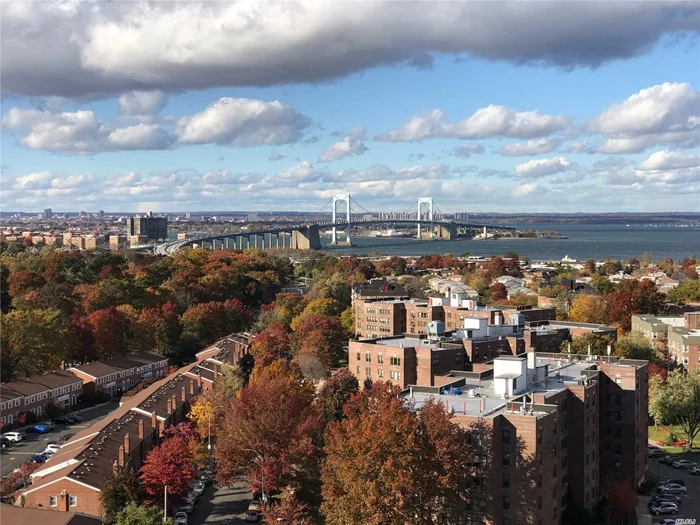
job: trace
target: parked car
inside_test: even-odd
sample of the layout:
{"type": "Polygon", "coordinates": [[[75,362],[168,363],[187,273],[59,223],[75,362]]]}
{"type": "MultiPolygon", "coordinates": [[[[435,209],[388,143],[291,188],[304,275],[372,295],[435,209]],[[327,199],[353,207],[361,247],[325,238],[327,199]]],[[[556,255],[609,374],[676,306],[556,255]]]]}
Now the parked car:
{"type": "Polygon", "coordinates": [[[659,486],[657,490],[662,494],[683,494],[687,493],[687,488],[683,485],[673,483],[659,486]]]}
{"type": "Polygon", "coordinates": [[[659,458],[659,462],[665,464],[670,465],[675,461],[675,457],[671,455],[666,455],[664,456],[659,458]]]}
{"type": "Polygon", "coordinates": [[[683,486],[685,486],[685,482],[683,479],[675,478],[670,478],[668,479],[662,480],[659,484],[659,486],[671,484],[675,484],[683,486]]]}
{"type": "Polygon", "coordinates": [[[680,496],[675,495],[671,494],[660,494],[658,493],[653,495],[650,499],[648,503],[649,508],[653,503],[665,501],[669,501],[675,503],[680,504],[682,500],[680,496]]]}
{"type": "Polygon", "coordinates": [[[672,464],[673,467],[679,469],[688,469],[695,465],[694,463],[688,460],[682,459],[681,459],[674,461],[672,464]]]}
{"type": "Polygon", "coordinates": [[[4,448],[8,447],[13,443],[9,439],[3,436],[0,436],[0,447],[4,449],[4,448]]]}
{"type": "Polygon", "coordinates": [[[68,425],[72,423],[72,422],[68,417],[64,416],[58,416],[52,419],[52,423],[59,424],[68,425]]]}
{"type": "Polygon", "coordinates": [[[678,508],[677,504],[670,502],[661,502],[657,505],[652,505],[649,509],[651,513],[655,515],[664,514],[674,514],[674,515],[678,512],[678,508]]]}
{"type": "Polygon", "coordinates": [[[66,417],[74,423],[82,422],[83,420],[82,416],[81,416],[78,414],[67,414],[66,417]]]}
{"type": "Polygon", "coordinates": [[[190,501],[185,501],[185,503],[181,506],[179,510],[188,514],[188,515],[192,513],[194,509],[194,502],[190,501]]]}
{"type": "Polygon", "coordinates": [[[35,463],[41,464],[45,462],[45,457],[40,454],[36,454],[38,455],[34,455],[29,458],[28,463],[32,464],[35,463]]]}
{"type": "Polygon", "coordinates": [[[657,525],[676,525],[676,520],[674,519],[663,519],[659,521],[657,525]]]}
{"type": "Polygon", "coordinates": [[[212,479],[209,475],[205,474],[200,474],[198,481],[206,486],[210,486],[212,483],[212,479]]]}
{"type": "Polygon", "coordinates": [[[687,471],[692,475],[700,475],[700,465],[696,465],[692,467],[687,471]]]}
{"type": "Polygon", "coordinates": [[[51,457],[51,456],[55,454],[55,450],[51,449],[46,449],[39,454],[43,456],[47,459],[51,457]]]}
{"type": "Polygon", "coordinates": [[[70,433],[65,435],[59,439],[59,443],[64,443],[68,441],[73,437],[76,435],[74,433],[70,433]]]}
{"type": "Polygon", "coordinates": [[[245,521],[248,522],[258,522],[260,519],[260,513],[254,510],[248,510],[245,515],[245,521]]]}
{"type": "Polygon", "coordinates": [[[187,513],[183,512],[177,512],[175,516],[175,521],[176,525],[187,525],[188,519],[187,513]]]}
{"type": "Polygon", "coordinates": [[[41,425],[46,426],[49,430],[53,430],[55,427],[55,423],[52,421],[48,421],[46,422],[40,423],[41,425]]]}
{"type": "Polygon", "coordinates": [[[4,434],[3,435],[3,436],[13,443],[21,442],[24,438],[25,440],[27,436],[20,432],[8,432],[4,434]]]}
{"type": "Polygon", "coordinates": [[[205,489],[205,485],[204,484],[200,482],[196,482],[193,487],[192,490],[198,497],[203,493],[205,489]]]}
{"type": "Polygon", "coordinates": [[[648,457],[651,458],[662,457],[666,455],[665,451],[662,450],[658,448],[651,448],[651,446],[648,450],[648,457]]]}

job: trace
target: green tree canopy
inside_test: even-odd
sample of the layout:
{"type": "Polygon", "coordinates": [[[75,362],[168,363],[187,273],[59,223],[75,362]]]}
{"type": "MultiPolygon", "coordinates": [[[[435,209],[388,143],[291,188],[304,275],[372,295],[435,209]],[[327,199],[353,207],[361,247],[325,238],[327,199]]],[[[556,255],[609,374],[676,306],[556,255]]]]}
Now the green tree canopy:
{"type": "Polygon", "coordinates": [[[117,515],[115,525],[161,525],[164,523],[167,525],[174,525],[174,521],[170,519],[166,522],[163,522],[163,511],[157,507],[149,505],[138,505],[130,503],[117,515]]]}
{"type": "Polygon", "coordinates": [[[688,446],[692,449],[694,439],[700,431],[700,370],[692,373],[685,373],[679,369],[670,373],[664,382],[659,376],[652,379],[649,411],[656,421],[662,424],[680,425],[688,437],[688,446]]]}

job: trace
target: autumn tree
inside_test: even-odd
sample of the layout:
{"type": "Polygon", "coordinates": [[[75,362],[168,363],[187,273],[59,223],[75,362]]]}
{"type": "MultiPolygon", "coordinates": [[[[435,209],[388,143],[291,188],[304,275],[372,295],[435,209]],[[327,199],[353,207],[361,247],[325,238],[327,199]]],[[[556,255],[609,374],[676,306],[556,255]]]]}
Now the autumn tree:
{"type": "Polygon", "coordinates": [[[7,281],[10,295],[14,298],[19,297],[33,290],[40,289],[46,282],[44,278],[39,274],[25,269],[10,274],[7,281]]]}
{"type": "Polygon", "coordinates": [[[292,353],[298,356],[304,355],[312,357],[329,369],[335,363],[344,357],[344,344],[347,337],[339,318],[322,315],[311,314],[303,317],[295,332],[291,336],[290,341],[292,353]]]}
{"type": "Polygon", "coordinates": [[[347,307],[341,314],[340,319],[341,325],[346,332],[347,332],[348,336],[353,337],[355,334],[355,310],[351,307],[347,307]]]}
{"type": "Polygon", "coordinates": [[[652,397],[652,386],[656,377],[658,381],[662,382],[666,382],[668,377],[668,370],[658,364],[654,363],[650,363],[648,366],[648,375],[647,388],[650,401],[652,397]]]}
{"type": "Polygon", "coordinates": [[[309,316],[320,315],[331,317],[339,317],[341,313],[341,308],[339,303],[337,300],[330,298],[320,298],[312,301],[306,306],[301,314],[292,320],[290,326],[293,331],[297,330],[304,319],[309,316]]]}
{"type": "Polygon", "coordinates": [[[73,342],[73,335],[68,328],[68,323],[58,310],[14,310],[6,314],[0,312],[0,350],[2,354],[2,381],[23,378],[52,371],[59,367],[66,358],[73,342]]]}
{"type": "Polygon", "coordinates": [[[111,476],[100,485],[100,503],[104,513],[105,524],[113,523],[117,515],[122,510],[130,503],[137,504],[141,501],[144,495],[142,487],[137,473],[131,469],[122,467],[115,469],[111,476]]]}
{"type": "Polygon", "coordinates": [[[602,324],[606,323],[608,318],[606,300],[601,296],[584,294],[580,294],[573,299],[568,315],[569,320],[577,322],[602,324]]]}
{"type": "Polygon", "coordinates": [[[337,421],[341,419],[343,415],[343,408],[346,402],[359,390],[357,379],[346,366],[333,374],[329,380],[325,382],[318,395],[318,402],[322,417],[326,421],[337,421]]]}
{"type": "Polygon", "coordinates": [[[406,258],[393,256],[387,259],[381,260],[375,263],[375,269],[378,275],[387,276],[400,276],[406,274],[407,267],[406,258]]]}
{"type": "Polygon", "coordinates": [[[215,451],[218,481],[227,484],[238,479],[246,479],[252,490],[275,491],[290,486],[301,486],[308,475],[316,472],[317,454],[314,438],[320,426],[320,420],[313,402],[314,390],[310,383],[303,383],[300,372],[285,361],[279,360],[268,367],[255,370],[248,385],[242,388],[223,413],[223,419],[217,431],[217,445],[215,451]]]}
{"type": "Polygon", "coordinates": [[[579,354],[581,355],[588,354],[589,348],[591,355],[607,355],[607,348],[613,344],[613,339],[608,336],[602,336],[589,332],[588,332],[573,338],[572,341],[563,341],[560,348],[560,352],[564,353],[579,354]]]}
{"type": "Polygon", "coordinates": [[[628,332],[631,328],[631,316],[638,313],[653,314],[658,313],[664,302],[664,296],[657,291],[656,286],[651,280],[646,279],[640,280],[626,279],[619,284],[617,289],[606,296],[608,308],[608,322],[618,327],[624,332],[628,332]]]}
{"type": "Polygon", "coordinates": [[[619,338],[614,345],[614,355],[629,359],[635,359],[646,360],[651,362],[656,361],[659,355],[649,340],[645,338],[642,332],[634,331],[619,338]]]}
{"type": "Polygon", "coordinates": [[[293,525],[313,525],[313,521],[309,518],[306,505],[302,503],[289,491],[284,491],[279,504],[275,504],[270,501],[263,502],[262,507],[262,511],[265,516],[274,517],[277,521],[281,521],[293,525]]]}
{"type": "Polygon", "coordinates": [[[490,298],[494,301],[499,301],[507,299],[508,295],[506,287],[503,283],[495,283],[490,286],[489,290],[489,294],[490,298]]]}
{"type": "Polygon", "coordinates": [[[686,434],[689,442],[688,447],[692,450],[694,439],[700,431],[700,371],[697,370],[691,373],[687,373],[677,370],[669,373],[665,382],[660,375],[652,380],[649,411],[658,423],[666,425],[679,425],[686,434]]]}
{"type": "Polygon", "coordinates": [[[255,359],[256,367],[264,368],[277,359],[290,357],[291,353],[289,334],[282,323],[272,323],[256,336],[255,340],[251,348],[251,353],[255,359]]]}
{"type": "Polygon", "coordinates": [[[251,318],[249,311],[242,302],[236,299],[223,302],[212,302],[196,304],[187,309],[181,318],[182,325],[185,330],[196,335],[206,344],[212,343],[228,334],[242,331],[249,325],[251,318]]]}
{"type": "Polygon", "coordinates": [[[85,322],[90,333],[97,358],[101,360],[105,360],[119,356],[128,352],[128,345],[130,330],[130,322],[128,318],[113,306],[111,306],[102,310],[98,310],[92,313],[85,318],[85,322]]]}
{"type": "Polygon", "coordinates": [[[635,488],[628,482],[624,480],[611,479],[606,482],[603,491],[606,504],[605,511],[609,519],[613,523],[619,523],[628,517],[634,514],[637,503],[637,494],[635,488]]]}
{"type": "Polygon", "coordinates": [[[189,483],[195,479],[194,462],[194,457],[187,443],[181,437],[171,437],[164,440],[161,444],[150,451],[140,470],[141,480],[146,493],[150,500],[157,503],[161,501],[165,485],[169,486],[167,492],[175,498],[181,497],[188,493],[190,489],[189,483]]]}

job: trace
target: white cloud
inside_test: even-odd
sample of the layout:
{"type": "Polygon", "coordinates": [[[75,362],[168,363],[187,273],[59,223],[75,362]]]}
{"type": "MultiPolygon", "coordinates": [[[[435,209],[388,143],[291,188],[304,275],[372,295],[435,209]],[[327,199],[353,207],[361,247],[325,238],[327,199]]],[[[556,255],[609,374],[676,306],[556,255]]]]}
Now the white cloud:
{"type": "Polygon", "coordinates": [[[303,136],[303,131],[311,123],[308,118],[298,113],[291,107],[278,101],[270,102],[246,98],[238,99],[224,97],[212,103],[203,111],[194,115],[180,118],[175,125],[175,134],[180,144],[193,144],[214,143],[227,146],[247,147],[265,145],[279,145],[299,141],[303,136]]]}
{"type": "Polygon", "coordinates": [[[514,143],[503,146],[500,151],[501,155],[506,156],[528,156],[546,153],[548,153],[556,149],[559,145],[559,141],[550,139],[538,139],[536,140],[530,140],[525,143],[514,143]]]}
{"type": "Polygon", "coordinates": [[[366,139],[366,127],[358,127],[353,129],[342,139],[328,147],[320,156],[319,161],[325,163],[340,159],[349,156],[356,155],[360,155],[368,150],[364,143],[366,139]]]}
{"type": "Polygon", "coordinates": [[[462,158],[469,158],[473,154],[479,154],[483,153],[485,149],[482,145],[474,144],[468,144],[470,145],[456,147],[452,151],[452,155],[462,158]]]}
{"type": "Polygon", "coordinates": [[[144,117],[154,115],[158,113],[164,108],[167,101],[167,95],[161,91],[132,91],[132,92],[121,95],[118,100],[121,115],[132,117],[144,117]]]}
{"type": "Polygon", "coordinates": [[[566,146],[566,152],[570,153],[585,152],[589,152],[589,146],[587,141],[576,141],[572,142],[566,146]]]}
{"type": "Polygon", "coordinates": [[[3,2],[1,45],[2,90],[28,96],[47,95],[75,96],[158,89],[166,92],[222,86],[261,86],[330,80],[373,67],[406,63],[415,67],[429,67],[433,54],[468,55],[482,59],[568,68],[580,66],[595,67],[612,60],[628,58],[645,53],[665,35],[698,30],[698,5],[680,2],[571,2],[555,4],[540,2],[491,3],[487,2],[307,2],[226,3],[222,2],[3,2]]]}
{"type": "MultiPolygon", "coordinates": [[[[248,99],[223,98],[212,103],[202,112],[176,119],[172,132],[158,124],[142,122],[134,126],[119,127],[103,122],[91,111],[83,111],[56,113],[18,108],[8,110],[2,120],[3,127],[22,133],[18,143],[31,149],[74,154],[90,154],[112,151],[143,150],[161,150],[189,144],[215,143],[223,146],[244,147],[264,145],[278,145],[299,141],[310,120],[283,103],[248,99]]],[[[138,103],[133,99],[127,106],[130,111],[155,111],[154,99],[139,99],[138,103]]],[[[142,118],[148,115],[129,114],[142,118]]]]}
{"type": "Polygon", "coordinates": [[[516,165],[516,174],[521,177],[541,177],[551,175],[572,169],[574,168],[574,165],[565,158],[561,156],[547,159],[535,159],[516,165]]]}
{"type": "Polygon", "coordinates": [[[688,154],[678,151],[671,151],[665,150],[653,153],[649,158],[644,161],[639,165],[638,169],[643,171],[664,170],[670,170],[686,168],[691,168],[700,166],[700,154],[688,154]]]}
{"type": "Polygon", "coordinates": [[[283,155],[277,152],[273,152],[269,155],[268,160],[271,161],[277,161],[281,160],[287,156],[285,155],[283,155]]]}
{"type": "Polygon", "coordinates": [[[397,129],[378,136],[375,140],[388,141],[418,141],[430,138],[445,138],[478,139],[496,137],[521,138],[533,138],[545,136],[563,130],[569,125],[570,119],[566,116],[559,116],[542,114],[537,111],[520,112],[504,106],[490,105],[479,109],[471,116],[455,123],[446,122],[442,111],[438,109],[431,112],[414,115],[397,129]]]}
{"type": "Polygon", "coordinates": [[[603,143],[596,150],[603,153],[637,153],[655,145],[671,145],[681,148],[691,148],[700,146],[700,93],[694,90],[689,83],[666,83],[644,89],[628,98],[622,103],[614,105],[589,122],[588,132],[608,135],[603,143]]]}

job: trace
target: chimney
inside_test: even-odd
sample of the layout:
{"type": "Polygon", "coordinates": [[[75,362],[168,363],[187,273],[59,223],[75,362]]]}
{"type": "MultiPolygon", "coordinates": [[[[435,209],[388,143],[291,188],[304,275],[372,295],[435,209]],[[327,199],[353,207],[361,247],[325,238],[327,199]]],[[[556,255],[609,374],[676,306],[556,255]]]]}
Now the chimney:
{"type": "Polygon", "coordinates": [[[157,416],[155,411],[153,411],[151,415],[151,418],[152,428],[155,429],[157,428],[158,424],[157,416]]]}
{"type": "Polygon", "coordinates": [[[127,432],[124,436],[124,446],[125,452],[127,455],[129,454],[131,449],[130,444],[130,437],[128,433],[127,432]]]}
{"type": "Polygon", "coordinates": [[[139,422],[138,431],[138,435],[140,440],[142,440],[144,437],[144,422],[142,418],[139,422]]]}
{"type": "Polygon", "coordinates": [[[173,412],[176,410],[177,404],[177,398],[175,394],[173,394],[172,397],[172,410],[173,412]]]}
{"type": "Polygon", "coordinates": [[[124,447],[122,444],[119,448],[119,452],[118,463],[121,468],[125,465],[125,452],[124,447]]]}
{"type": "Polygon", "coordinates": [[[185,387],[182,387],[181,390],[181,398],[182,402],[185,402],[187,398],[186,397],[186,391],[185,387]]]}
{"type": "Polygon", "coordinates": [[[194,382],[191,380],[189,384],[189,389],[191,397],[193,394],[194,396],[194,382]]]}
{"type": "Polygon", "coordinates": [[[64,490],[62,490],[60,494],[60,501],[59,508],[61,511],[68,512],[70,511],[70,498],[68,493],[64,490]]]}
{"type": "Polygon", "coordinates": [[[197,384],[198,388],[201,388],[202,384],[201,372],[199,372],[198,375],[197,380],[197,384]]]}
{"type": "Polygon", "coordinates": [[[169,398],[167,400],[167,414],[169,415],[172,411],[172,400],[173,399],[169,398]]]}

